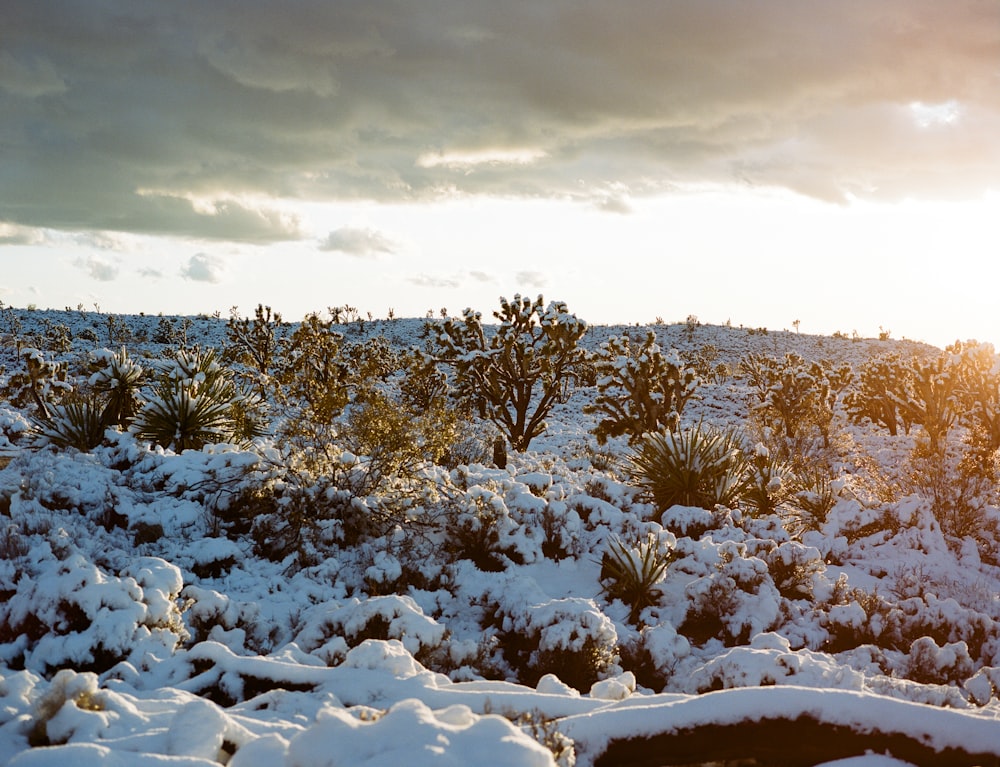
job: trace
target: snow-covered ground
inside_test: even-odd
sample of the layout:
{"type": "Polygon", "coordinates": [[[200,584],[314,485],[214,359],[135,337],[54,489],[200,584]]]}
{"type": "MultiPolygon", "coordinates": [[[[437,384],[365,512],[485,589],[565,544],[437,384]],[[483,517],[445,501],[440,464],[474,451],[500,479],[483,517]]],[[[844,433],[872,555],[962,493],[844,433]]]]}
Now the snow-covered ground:
{"type": "MultiPolygon", "coordinates": [[[[757,756],[759,763],[817,764],[853,756],[852,765],[1000,763],[1000,560],[985,536],[949,537],[935,518],[929,500],[906,483],[917,432],[897,436],[835,418],[836,503],[818,528],[793,537],[779,515],[754,516],[746,510],[674,507],[661,515],[628,479],[624,437],[598,446],[585,408],[596,392],[581,386],[553,411],[548,430],[501,469],[481,463],[429,470],[439,493],[419,501],[404,526],[348,544],[329,538],[320,557],[299,564],[262,557],[247,530],[230,524],[237,501],[282,447],[262,438],[251,450],[222,445],[175,454],[114,432],[92,453],[26,448],[30,406],[0,405],[0,600],[0,763],[15,765],[396,765],[686,764],[757,756]],[[629,607],[604,595],[600,561],[612,540],[673,551],[655,602],[630,621],[629,607]],[[469,548],[490,538],[490,556],[476,561],[469,548]],[[890,497],[878,492],[878,482],[904,486],[890,497]]],[[[681,421],[745,427],[749,384],[731,372],[751,352],[860,364],[880,352],[936,354],[936,350],[908,342],[822,337],[724,327],[656,325],[661,347],[708,353],[731,371],[703,384],[681,421]]],[[[134,357],[163,357],[171,347],[153,342],[164,318],[19,311],[19,338],[64,324],[73,339],[71,350],[46,356],[77,363],[95,348],[113,347],[126,324],[134,357]]],[[[421,345],[422,320],[357,322],[343,329],[348,340],[382,336],[398,347],[421,345]]],[[[225,320],[168,318],[193,346],[222,347],[225,320]]],[[[641,340],[647,328],[593,327],[584,340],[589,349],[624,331],[641,340]]],[[[0,327],[5,336],[5,380],[17,370],[13,328],[0,327]]]]}

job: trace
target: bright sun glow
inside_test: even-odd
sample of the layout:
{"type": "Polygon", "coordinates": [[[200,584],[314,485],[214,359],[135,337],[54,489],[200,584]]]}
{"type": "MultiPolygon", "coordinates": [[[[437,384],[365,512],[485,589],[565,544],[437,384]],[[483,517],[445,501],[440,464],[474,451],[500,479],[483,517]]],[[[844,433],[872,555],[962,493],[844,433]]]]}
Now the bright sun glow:
{"type": "Polygon", "coordinates": [[[956,100],[949,100],[944,102],[936,103],[912,102],[909,107],[914,120],[920,128],[928,128],[938,126],[954,125],[960,120],[962,111],[961,106],[956,100]]]}

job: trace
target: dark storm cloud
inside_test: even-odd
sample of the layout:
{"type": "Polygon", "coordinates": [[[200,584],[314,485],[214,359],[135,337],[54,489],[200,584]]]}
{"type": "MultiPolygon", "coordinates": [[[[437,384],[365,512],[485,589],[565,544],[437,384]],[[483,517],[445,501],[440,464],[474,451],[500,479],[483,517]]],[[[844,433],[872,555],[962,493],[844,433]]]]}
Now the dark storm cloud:
{"type": "Polygon", "coordinates": [[[784,187],[826,199],[976,195],[1000,177],[1000,4],[978,0],[850,0],[820,4],[795,0],[742,0],[489,2],[485,0],[341,3],[307,0],[291,4],[254,0],[200,2],[15,0],[5,8],[0,66],[0,220],[29,226],[143,232],[262,242],[302,237],[298,223],[264,201],[271,199],[432,199],[461,192],[582,199],[609,210],[627,211],[627,198],[686,184],[736,183],[784,187]],[[955,109],[954,121],[925,119],[929,108],[955,109]]]}

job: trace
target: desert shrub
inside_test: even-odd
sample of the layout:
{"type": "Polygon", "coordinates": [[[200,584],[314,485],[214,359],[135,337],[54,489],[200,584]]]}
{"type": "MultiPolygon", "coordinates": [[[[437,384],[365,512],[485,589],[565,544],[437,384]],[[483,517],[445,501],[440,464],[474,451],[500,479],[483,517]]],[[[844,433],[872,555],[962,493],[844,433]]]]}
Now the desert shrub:
{"type": "Polygon", "coordinates": [[[50,733],[50,725],[66,704],[74,706],[82,711],[97,712],[106,709],[102,694],[98,688],[98,676],[92,672],[79,673],[69,669],[62,669],[55,674],[47,691],[34,702],[31,725],[28,734],[28,744],[34,748],[65,744],[73,734],[72,729],[65,731],[54,724],[50,733]]]}
{"type": "Polygon", "coordinates": [[[849,418],[855,423],[861,424],[867,421],[886,428],[893,437],[897,434],[900,422],[907,434],[910,428],[909,410],[900,408],[899,404],[909,387],[909,378],[912,374],[910,367],[899,354],[892,353],[869,359],[861,366],[856,385],[845,396],[844,402],[849,418]]]}
{"type": "Polygon", "coordinates": [[[676,429],[686,404],[695,394],[699,382],[694,370],[686,366],[675,351],[664,354],[656,343],[654,333],[650,331],[641,347],[633,348],[628,337],[616,337],[603,344],[595,357],[598,393],[593,404],[586,407],[585,412],[598,413],[601,417],[594,431],[599,444],[604,444],[608,438],[628,434],[631,443],[638,442],[643,434],[663,429],[671,431],[676,429]]]}
{"type": "Polygon", "coordinates": [[[425,410],[444,402],[449,390],[446,373],[439,369],[430,353],[416,349],[408,354],[403,363],[403,376],[400,382],[400,397],[404,406],[417,410],[425,410]]]}
{"type": "Polygon", "coordinates": [[[64,667],[101,672],[130,657],[142,658],[147,653],[154,657],[166,656],[187,638],[177,601],[182,583],[180,570],[162,560],[145,557],[136,558],[118,575],[105,572],[78,554],[68,554],[61,562],[50,559],[31,563],[28,577],[22,577],[14,587],[14,593],[0,604],[0,646],[5,658],[12,658],[12,663],[45,674],[64,667]]]}
{"type": "Polygon", "coordinates": [[[222,359],[227,362],[237,362],[248,366],[262,375],[267,375],[271,370],[280,342],[280,333],[283,326],[281,314],[272,311],[271,307],[258,304],[253,319],[239,316],[237,307],[232,307],[226,329],[226,342],[222,352],[222,359]]]}
{"type": "Polygon", "coordinates": [[[485,488],[476,486],[452,499],[446,504],[445,510],[442,549],[451,560],[470,560],[480,571],[497,572],[504,570],[510,562],[523,562],[522,558],[508,539],[516,526],[502,498],[485,488]]]}
{"type": "Polygon", "coordinates": [[[602,558],[600,579],[603,593],[608,600],[620,600],[630,608],[629,621],[633,623],[638,622],[640,614],[645,608],[659,603],[661,595],[659,586],[673,557],[672,552],[674,540],[672,535],[658,536],[651,533],[635,547],[625,544],[620,538],[614,537],[608,541],[607,548],[602,558]]]}
{"type": "Polygon", "coordinates": [[[165,345],[172,345],[180,343],[182,336],[172,319],[165,317],[160,317],[158,321],[157,326],[151,337],[152,342],[165,345]]]}
{"type": "Polygon", "coordinates": [[[958,539],[969,537],[982,540],[984,536],[996,536],[998,526],[996,518],[990,516],[990,509],[997,499],[997,486],[991,474],[982,472],[979,460],[968,461],[957,449],[945,449],[943,445],[933,446],[929,439],[918,440],[908,459],[904,481],[910,490],[928,499],[933,514],[945,535],[958,539]]]}
{"type": "Polygon", "coordinates": [[[320,657],[329,665],[337,665],[343,660],[348,650],[368,640],[384,641],[397,640],[419,661],[425,661],[439,649],[446,636],[445,627],[426,615],[411,597],[396,595],[370,597],[363,602],[355,598],[342,605],[323,605],[312,610],[303,619],[303,626],[295,637],[296,643],[305,651],[320,657]]]}
{"type": "Polygon", "coordinates": [[[568,598],[527,604],[514,600],[506,600],[495,606],[493,617],[500,648],[507,663],[515,670],[519,682],[534,687],[542,676],[552,674],[571,687],[584,692],[613,669],[618,660],[617,647],[618,637],[613,623],[597,607],[593,600],[578,598],[568,598]]]}
{"type": "Polygon", "coordinates": [[[371,390],[362,402],[352,405],[347,413],[341,443],[355,454],[362,456],[371,487],[381,486],[388,477],[414,478],[423,463],[436,463],[444,457],[459,436],[459,415],[443,402],[437,402],[423,412],[410,410],[381,391],[371,390]]]}
{"type": "Polygon", "coordinates": [[[400,354],[396,352],[385,338],[375,337],[359,343],[349,344],[344,350],[344,356],[351,368],[353,376],[359,380],[370,382],[378,380],[385,380],[400,368],[403,363],[400,354]]]}
{"type": "Polygon", "coordinates": [[[46,350],[58,354],[64,354],[72,350],[72,334],[69,328],[63,323],[57,323],[43,317],[42,341],[46,350]]]}
{"type": "Polygon", "coordinates": [[[779,616],[780,595],[770,576],[768,564],[760,558],[749,554],[745,545],[731,541],[716,544],[718,559],[714,571],[691,582],[684,591],[688,599],[687,613],[678,631],[690,639],[693,644],[699,645],[714,637],[720,639],[730,646],[747,643],[752,636],[772,628],[779,616]]]}
{"type": "Polygon", "coordinates": [[[812,599],[818,582],[826,571],[826,566],[818,549],[791,541],[778,544],[760,552],[760,557],[767,563],[770,576],[781,595],[789,599],[812,599]]]}
{"type": "Polygon", "coordinates": [[[838,500],[838,493],[827,471],[821,468],[813,467],[799,470],[792,476],[786,505],[781,512],[783,523],[790,534],[795,538],[800,538],[806,531],[818,531],[826,520],[827,516],[838,500]]]}
{"type": "Polygon", "coordinates": [[[923,684],[954,684],[964,681],[973,675],[975,666],[964,641],[954,642],[939,646],[932,637],[924,636],[918,638],[911,644],[904,673],[907,678],[923,684]]]}
{"type": "Polygon", "coordinates": [[[275,398],[293,428],[305,421],[327,425],[333,423],[352,398],[349,366],[342,353],[343,335],[334,330],[332,321],[324,320],[315,312],[306,316],[289,338],[283,339],[275,365],[275,398]]]}
{"type": "Polygon", "coordinates": [[[569,313],[564,303],[552,301],[546,309],[541,295],[533,302],[516,294],[511,302],[501,297],[501,309],[493,313],[499,323],[494,332],[487,335],[480,313],[467,308],[461,321],[451,318],[429,326],[435,358],[454,369],[457,396],[482,417],[492,422],[505,434],[513,450],[525,450],[533,438],[545,429],[544,419],[563,394],[563,388],[574,366],[584,355],[578,344],[586,331],[586,323],[569,313]]]}
{"type": "Polygon", "coordinates": [[[741,451],[738,437],[734,432],[716,429],[700,424],[675,433],[667,431],[645,435],[640,448],[629,457],[629,470],[633,482],[649,494],[658,509],[663,512],[674,505],[693,506],[711,509],[717,505],[734,506],[744,491],[746,463],[741,451]]]}
{"type": "Polygon", "coordinates": [[[261,406],[253,396],[239,390],[230,371],[217,363],[214,351],[180,352],[175,359],[159,364],[153,391],[136,415],[131,428],[137,437],[180,452],[189,449],[199,449],[210,443],[246,443],[263,433],[263,426],[257,411],[261,406]]]}

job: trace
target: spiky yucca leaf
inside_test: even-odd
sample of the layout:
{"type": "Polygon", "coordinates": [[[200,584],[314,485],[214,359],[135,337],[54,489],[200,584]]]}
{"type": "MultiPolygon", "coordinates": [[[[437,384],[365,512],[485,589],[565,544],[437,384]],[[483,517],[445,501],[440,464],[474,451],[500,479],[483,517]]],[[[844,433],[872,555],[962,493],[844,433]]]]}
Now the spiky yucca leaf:
{"type": "Polygon", "coordinates": [[[93,375],[90,380],[95,392],[104,394],[106,398],[101,417],[105,427],[112,426],[127,427],[137,412],[140,400],[139,391],[144,382],[144,369],[128,356],[124,347],[110,358],[106,367],[93,375]]]}
{"type": "Polygon", "coordinates": [[[662,580],[672,558],[669,553],[662,551],[656,536],[651,533],[645,541],[640,542],[637,548],[630,547],[617,537],[612,537],[608,542],[608,547],[601,561],[601,573],[602,591],[609,600],[618,599],[630,606],[629,620],[636,623],[642,610],[658,603],[661,593],[658,585],[662,580]]]}
{"type": "Polygon", "coordinates": [[[675,505],[694,506],[713,510],[717,505],[732,507],[739,500],[745,488],[747,464],[740,449],[739,440],[735,433],[700,425],[677,432],[662,431],[645,435],[640,449],[629,457],[630,470],[634,482],[649,493],[658,509],[663,511],[675,505]]]}
{"type": "Polygon", "coordinates": [[[37,420],[34,424],[36,444],[49,445],[64,449],[74,448],[83,452],[87,452],[100,445],[104,438],[105,428],[102,417],[102,410],[93,399],[84,399],[51,406],[49,417],[37,420]]]}

